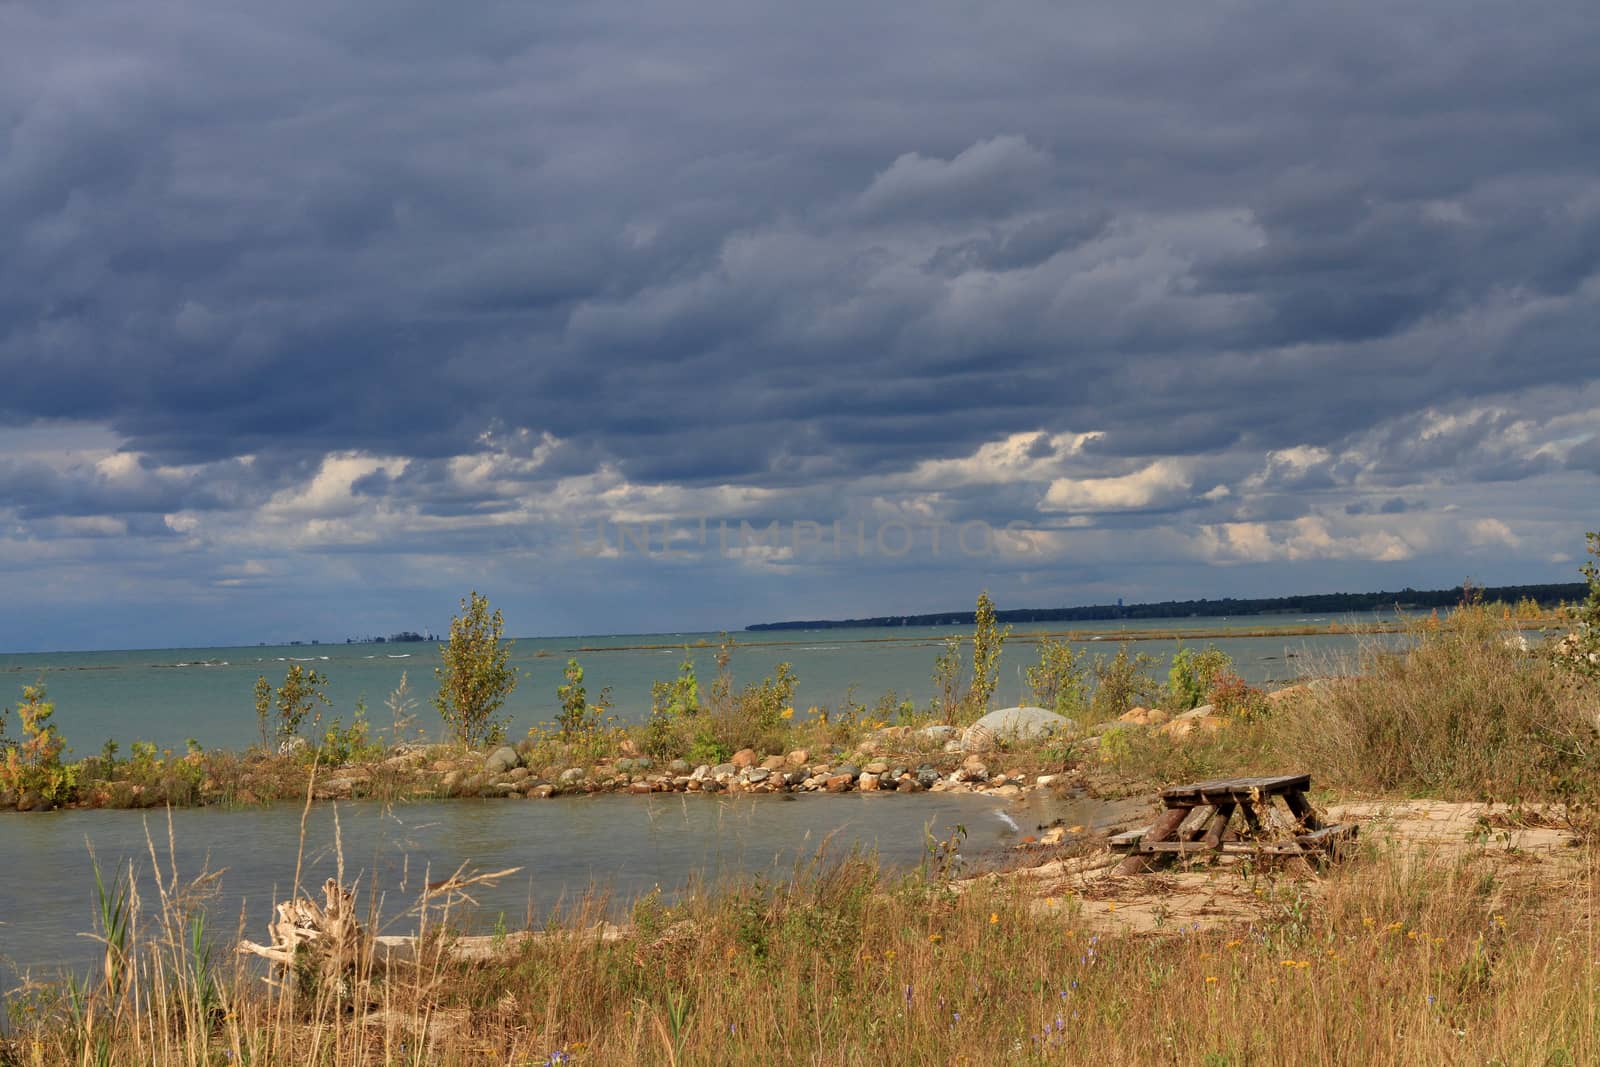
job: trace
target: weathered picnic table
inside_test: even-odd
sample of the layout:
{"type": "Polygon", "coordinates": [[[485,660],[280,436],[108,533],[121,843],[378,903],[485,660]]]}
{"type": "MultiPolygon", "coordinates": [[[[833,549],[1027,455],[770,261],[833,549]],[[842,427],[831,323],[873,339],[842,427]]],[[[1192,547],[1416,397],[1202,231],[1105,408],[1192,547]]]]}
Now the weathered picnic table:
{"type": "Polygon", "coordinates": [[[1165,809],[1150,827],[1117,835],[1110,840],[1111,849],[1128,854],[1116,873],[1131,874],[1168,863],[1182,854],[1246,852],[1269,855],[1299,855],[1334,852],[1340,844],[1356,835],[1355,823],[1325,825],[1305,795],[1310,786],[1310,774],[1218,780],[1168,788],[1160,794],[1165,809]],[[1280,798],[1293,816],[1293,832],[1278,841],[1269,837],[1272,804],[1280,798]]]}

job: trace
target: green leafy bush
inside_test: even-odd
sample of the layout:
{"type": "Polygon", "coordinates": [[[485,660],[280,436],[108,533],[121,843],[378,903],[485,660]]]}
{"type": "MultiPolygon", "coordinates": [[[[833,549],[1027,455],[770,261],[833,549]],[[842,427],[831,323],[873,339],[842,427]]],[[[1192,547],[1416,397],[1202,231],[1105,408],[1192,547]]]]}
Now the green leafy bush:
{"type": "Polygon", "coordinates": [[[447,726],[453,730],[459,743],[469,746],[497,743],[504,735],[504,723],[493,718],[519,682],[518,673],[507,664],[512,643],[503,639],[503,617],[499,609],[490,614],[488,599],[474,591],[460,601],[461,613],[452,619],[448,644],[440,647],[443,666],[434,669],[440,687],[433,702],[447,726]]]}
{"type": "Polygon", "coordinates": [[[1038,642],[1038,662],[1026,669],[1026,680],[1037,705],[1064,715],[1081,714],[1087,705],[1089,690],[1089,665],[1085,660],[1085,654],[1073,649],[1067,642],[1045,637],[1038,642]]]}
{"type": "Polygon", "coordinates": [[[70,800],[77,783],[77,768],[63,765],[60,758],[65,746],[62,736],[52,722],[56,706],[47,699],[45,683],[41,680],[37,685],[23,685],[22,699],[16,708],[21,738],[4,746],[4,760],[0,764],[0,785],[8,792],[23,795],[33,793],[52,805],[70,800]]]}
{"type": "Polygon", "coordinates": [[[1208,700],[1207,695],[1219,677],[1233,670],[1232,658],[1212,645],[1208,645],[1199,652],[1187,647],[1180,647],[1174,656],[1169,669],[1167,683],[1160,695],[1160,705],[1167,710],[1179,713],[1193,708],[1208,700]]]}
{"type": "Polygon", "coordinates": [[[298,736],[301,724],[317,707],[330,703],[326,694],[327,677],[314,670],[307,671],[298,663],[289,667],[282,685],[275,690],[264,675],[258,677],[254,687],[254,701],[263,749],[280,749],[284,742],[298,736]],[[275,727],[271,722],[274,709],[276,713],[275,727]],[[269,727],[273,735],[269,740],[269,727]]]}

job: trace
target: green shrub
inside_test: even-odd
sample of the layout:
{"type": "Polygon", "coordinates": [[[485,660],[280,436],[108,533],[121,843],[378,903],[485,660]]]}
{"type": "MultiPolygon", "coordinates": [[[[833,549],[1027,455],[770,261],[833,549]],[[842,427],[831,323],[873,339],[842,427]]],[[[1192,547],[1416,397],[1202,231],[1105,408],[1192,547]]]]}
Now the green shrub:
{"type": "Polygon", "coordinates": [[[1116,718],[1138,703],[1147,701],[1157,692],[1157,684],[1150,672],[1157,662],[1154,658],[1142,653],[1131,653],[1128,643],[1122,643],[1113,657],[1096,655],[1091,670],[1096,683],[1090,704],[1091,715],[1098,720],[1116,718]]]}
{"type": "Polygon", "coordinates": [[[1162,708],[1174,712],[1182,712],[1193,708],[1208,700],[1207,695],[1219,677],[1233,670],[1232,658],[1211,644],[1198,652],[1182,645],[1175,654],[1168,672],[1168,681],[1159,698],[1162,708]]]}
{"type": "Polygon", "coordinates": [[[986,712],[998,681],[1000,659],[1004,644],[1011,632],[1011,626],[999,629],[993,603],[986,590],[980,593],[976,604],[973,646],[973,669],[972,684],[966,700],[966,709],[969,717],[976,719],[986,712]]]}
{"type": "Polygon", "coordinates": [[[651,711],[645,727],[642,745],[647,754],[658,759],[674,757],[686,751],[684,732],[687,723],[699,714],[699,686],[693,659],[686,649],[678,674],[671,682],[657,681],[653,683],[651,711]]]}
{"type": "Polygon", "coordinates": [[[62,736],[52,722],[56,706],[47,699],[45,684],[42,679],[37,685],[23,685],[22,698],[16,709],[21,733],[20,739],[5,746],[0,769],[0,784],[6,791],[20,794],[35,793],[51,804],[68,801],[76,791],[78,768],[63,765],[60,758],[65,746],[62,736]]]}
{"type": "Polygon", "coordinates": [[[282,685],[274,690],[264,675],[258,677],[254,687],[254,701],[263,749],[272,750],[280,749],[283,743],[298,735],[302,722],[320,705],[327,705],[329,701],[325,691],[328,679],[314,670],[307,671],[298,663],[289,667],[282,685]],[[269,726],[274,709],[278,718],[272,732],[276,745],[269,740],[269,726]]]}
{"type": "Polygon", "coordinates": [[[460,601],[461,613],[452,619],[448,644],[440,647],[443,666],[434,669],[440,687],[433,701],[446,725],[453,730],[459,743],[469,746],[496,743],[504,736],[504,722],[494,720],[494,713],[501,708],[518,683],[518,673],[507,664],[512,643],[503,639],[503,617],[499,609],[490,614],[488,599],[474,591],[460,601]]]}
{"type": "Polygon", "coordinates": [[[1085,654],[1075,650],[1066,642],[1044,637],[1038,644],[1038,663],[1027,668],[1026,679],[1037,705],[1064,715],[1080,715],[1087,706],[1089,689],[1089,666],[1085,661],[1085,654]]]}

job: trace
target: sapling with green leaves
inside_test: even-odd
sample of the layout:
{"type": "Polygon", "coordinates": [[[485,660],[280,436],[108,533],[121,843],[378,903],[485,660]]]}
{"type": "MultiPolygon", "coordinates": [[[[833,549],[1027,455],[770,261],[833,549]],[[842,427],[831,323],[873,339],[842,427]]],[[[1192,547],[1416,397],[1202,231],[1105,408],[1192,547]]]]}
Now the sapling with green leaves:
{"type": "Polygon", "coordinates": [[[452,729],[460,743],[470,747],[497,742],[503,737],[505,724],[493,717],[516,687],[520,676],[508,663],[513,642],[503,639],[503,616],[499,610],[490,611],[488,599],[474,591],[460,601],[461,613],[452,619],[449,642],[439,648],[444,665],[434,669],[440,686],[433,702],[447,726],[452,729]]]}

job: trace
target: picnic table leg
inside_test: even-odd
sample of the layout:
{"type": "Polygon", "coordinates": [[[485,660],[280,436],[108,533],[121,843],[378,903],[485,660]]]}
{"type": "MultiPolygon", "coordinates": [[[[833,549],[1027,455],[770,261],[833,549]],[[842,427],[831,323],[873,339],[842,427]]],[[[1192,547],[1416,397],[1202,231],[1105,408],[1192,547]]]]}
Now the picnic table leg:
{"type": "Polygon", "coordinates": [[[1223,836],[1231,820],[1235,807],[1234,802],[1222,802],[1217,805],[1202,838],[1203,843],[1207,849],[1217,849],[1220,845],[1223,836]]]}
{"type": "MultiPolygon", "coordinates": [[[[1189,806],[1180,806],[1167,809],[1160,814],[1142,839],[1142,843],[1154,843],[1169,840],[1176,832],[1179,826],[1193,809],[1189,806]]],[[[1114,872],[1120,875],[1138,874],[1170,859],[1165,856],[1142,854],[1136,851],[1125,858],[1114,872]]]]}
{"type": "Polygon", "coordinates": [[[1323,828],[1323,823],[1317,815],[1313,806],[1300,790],[1290,790],[1283,794],[1286,803],[1297,820],[1309,831],[1315,831],[1323,828]]]}

